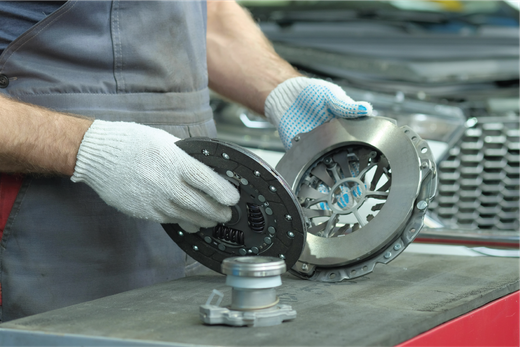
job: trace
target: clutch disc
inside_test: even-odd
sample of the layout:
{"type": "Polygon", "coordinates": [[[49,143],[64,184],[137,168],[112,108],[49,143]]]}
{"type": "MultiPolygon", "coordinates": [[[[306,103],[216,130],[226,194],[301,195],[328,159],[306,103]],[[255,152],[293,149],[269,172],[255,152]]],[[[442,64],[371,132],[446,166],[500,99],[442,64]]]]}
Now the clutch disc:
{"type": "Polygon", "coordinates": [[[292,267],[298,259],[305,244],[305,228],[301,208],[290,188],[281,176],[266,163],[251,152],[239,146],[208,138],[189,138],[176,142],[176,145],[193,157],[210,167],[231,183],[239,190],[240,198],[238,204],[232,207],[232,217],[229,222],[212,228],[201,228],[197,233],[189,233],[177,224],[162,224],[165,231],[187,254],[214,271],[221,272],[221,262],[228,257],[261,255],[284,259],[288,267],[292,267]]]}
{"type": "Polygon", "coordinates": [[[373,271],[376,263],[387,263],[396,258],[417,235],[422,226],[427,208],[436,191],[437,181],[435,163],[427,142],[423,140],[408,126],[397,127],[393,120],[379,117],[365,117],[356,119],[334,119],[309,132],[296,136],[293,140],[291,149],[284,155],[276,168],[292,188],[303,210],[307,230],[306,243],[300,258],[290,271],[300,277],[327,282],[334,282],[361,276],[373,271]]]}

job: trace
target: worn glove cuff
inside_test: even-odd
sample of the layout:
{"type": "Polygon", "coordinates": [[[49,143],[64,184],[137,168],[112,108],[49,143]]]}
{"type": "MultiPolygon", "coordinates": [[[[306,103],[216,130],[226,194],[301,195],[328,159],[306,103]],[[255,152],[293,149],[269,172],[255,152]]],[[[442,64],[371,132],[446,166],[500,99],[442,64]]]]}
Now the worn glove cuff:
{"type": "Polygon", "coordinates": [[[84,136],[79,149],[74,173],[70,179],[74,182],[86,182],[96,190],[104,186],[107,182],[108,176],[100,174],[100,172],[110,172],[116,165],[123,149],[120,143],[127,143],[133,141],[129,137],[134,133],[130,130],[136,126],[140,126],[135,123],[119,122],[111,122],[99,120],[95,120],[90,127],[84,136]]]}
{"type": "Polygon", "coordinates": [[[187,154],[175,144],[179,139],[162,130],[134,123],[120,122],[109,122],[96,120],[85,135],[78,151],[75,172],[71,178],[72,182],[84,182],[96,191],[106,203],[131,216],[164,223],[181,223],[204,227],[210,227],[230,220],[232,212],[229,207],[237,203],[240,197],[235,187],[210,168],[187,154]]]}

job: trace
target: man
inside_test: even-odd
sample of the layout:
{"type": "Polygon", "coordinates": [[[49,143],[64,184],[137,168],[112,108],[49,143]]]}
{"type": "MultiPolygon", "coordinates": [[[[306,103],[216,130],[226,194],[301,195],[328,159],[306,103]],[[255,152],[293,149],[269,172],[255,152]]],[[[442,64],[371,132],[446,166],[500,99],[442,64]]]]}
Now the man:
{"type": "MultiPolygon", "coordinates": [[[[4,173],[24,173],[23,182],[9,211],[1,242],[2,321],[8,320],[183,276],[185,256],[168,237],[159,223],[179,223],[191,231],[225,222],[231,217],[230,207],[239,200],[238,192],[225,180],[178,148],[175,143],[180,137],[216,135],[208,100],[208,86],[223,95],[267,116],[277,126],[287,149],[295,135],[313,128],[332,118],[369,115],[372,107],[365,103],[354,103],[338,86],[322,81],[305,78],[277,55],[250,17],[234,1],[206,2],[186,1],[127,1],[71,1],[59,6],[11,41],[0,57],[0,163],[4,192],[18,188],[13,178],[4,173]]],[[[19,3],[0,11],[0,15],[11,18],[39,3],[19,3]]],[[[0,16],[0,23],[9,22],[0,16]]]]}

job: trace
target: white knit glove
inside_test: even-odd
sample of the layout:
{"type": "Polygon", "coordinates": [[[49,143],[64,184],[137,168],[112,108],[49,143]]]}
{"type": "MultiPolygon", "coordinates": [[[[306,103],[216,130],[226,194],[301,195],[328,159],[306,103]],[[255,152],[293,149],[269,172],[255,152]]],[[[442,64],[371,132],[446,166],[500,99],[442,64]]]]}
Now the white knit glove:
{"type": "Polygon", "coordinates": [[[240,197],[235,187],[207,166],[188,155],[175,144],[179,139],[164,131],[135,123],[119,122],[111,122],[96,120],[85,134],[78,152],[75,172],[71,178],[72,182],[84,182],[96,191],[106,203],[131,216],[163,223],[179,223],[186,231],[195,232],[200,227],[211,227],[228,221],[231,217],[231,210],[228,206],[236,205],[240,197]]]}
{"type": "Polygon", "coordinates": [[[268,96],[265,103],[265,113],[270,122],[278,128],[281,139],[287,151],[291,146],[291,140],[298,134],[308,132],[322,124],[334,118],[354,118],[372,115],[372,106],[367,102],[354,102],[344,91],[340,86],[323,80],[304,77],[296,77],[287,80],[276,87],[268,96]]]}

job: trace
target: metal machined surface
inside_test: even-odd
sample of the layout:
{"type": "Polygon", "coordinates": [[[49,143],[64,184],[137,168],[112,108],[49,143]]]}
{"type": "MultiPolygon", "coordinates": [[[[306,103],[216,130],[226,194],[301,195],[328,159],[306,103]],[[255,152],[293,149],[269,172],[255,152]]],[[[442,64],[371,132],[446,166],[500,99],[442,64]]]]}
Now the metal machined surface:
{"type": "Polygon", "coordinates": [[[362,276],[372,271],[377,263],[388,263],[401,253],[420,231],[427,208],[436,191],[436,167],[428,144],[407,126],[397,127],[394,121],[379,117],[366,117],[357,119],[334,119],[307,133],[299,135],[294,139],[292,148],[286,153],[277,166],[277,170],[287,181],[295,193],[304,213],[307,229],[307,242],[299,260],[290,270],[301,277],[328,282],[333,282],[362,276]]]}
{"type": "Polygon", "coordinates": [[[264,161],[251,152],[239,146],[208,138],[189,138],[176,142],[179,147],[196,159],[209,166],[236,187],[241,195],[237,205],[232,207],[232,217],[230,221],[212,228],[201,228],[197,233],[188,233],[179,224],[164,224],[163,227],[169,236],[190,256],[212,270],[220,272],[223,260],[230,257],[243,256],[267,256],[283,259],[289,268],[297,261],[305,243],[305,229],[301,209],[290,188],[282,177],[264,161]]]}
{"type": "Polygon", "coordinates": [[[271,258],[273,257],[256,256],[258,257],[238,258],[229,258],[224,260],[222,264],[222,273],[227,275],[251,277],[263,277],[280,275],[286,271],[286,263],[281,259],[271,258]]]}
{"type": "Polygon", "coordinates": [[[269,308],[277,304],[278,303],[278,299],[276,295],[276,290],[273,288],[258,290],[243,289],[237,288],[233,288],[232,293],[232,303],[230,308],[233,310],[239,310],[243,311],[248,310],[255,310],[269,308]]]}

